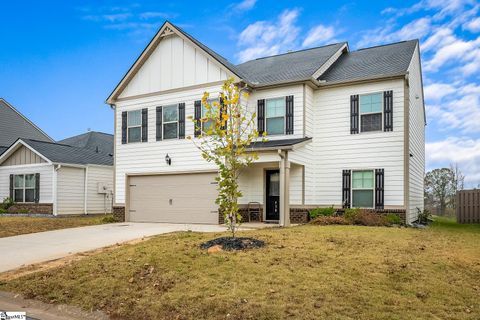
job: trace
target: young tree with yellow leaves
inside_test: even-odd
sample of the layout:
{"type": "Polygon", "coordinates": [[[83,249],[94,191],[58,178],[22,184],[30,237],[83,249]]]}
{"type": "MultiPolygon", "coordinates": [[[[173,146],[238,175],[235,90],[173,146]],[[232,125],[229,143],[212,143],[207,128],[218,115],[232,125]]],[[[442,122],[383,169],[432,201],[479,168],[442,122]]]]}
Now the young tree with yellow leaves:
{"type": "Polygon", "coordinates": [[[195,129],[201,132],[201,137],[195,138],[189,137],[200,151],[203,158],[209,162],[215,163],[218,168],[219,174],[216,179],[218,183],[218,195],[216,202],[220,210],[224,215],[228,230],[232,232],[232,237],[235,237],[235,232],[240,225],[242,218],[239,213],[238,200],[242,195],[238,185],[238,181],[241,171],[252,163],[258,157],[255,153],[248,150],[249,145],[257,139],[258,133],[255,127],[255,113],[248,113],[246,109],[241,103],[241,98],[247,98],[248,94],[241,89],[235,84],[233,79],[228,79],[223,85],[218,99],[210,99],[210,94],[205,92],[202,99],[202,118],[193,120],[195,124],[195,129]]]}

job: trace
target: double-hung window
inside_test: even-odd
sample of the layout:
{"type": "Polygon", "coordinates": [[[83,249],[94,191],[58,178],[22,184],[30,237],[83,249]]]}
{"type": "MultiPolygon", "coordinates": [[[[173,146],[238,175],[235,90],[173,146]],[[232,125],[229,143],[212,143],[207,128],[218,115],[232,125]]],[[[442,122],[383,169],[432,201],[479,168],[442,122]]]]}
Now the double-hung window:
{"type": "Polygon", "coordinates": [[[281,135],[285,134],[285,122],[286,104],[285,97],[281,97],[283,98],[266,99],[266,116],[265,114],[266,122],[266,131],[268,135],[281,135]]]}
{"type": "Polygon", "coordinates": [[[18,203],[29,202],[35,202],[35,174],[22,174],[20,175],[14,175],[14,202],[20,202],[18,203]]]}
{"type": "Polygon", "coordinates": [[[140,110],[136,110],[132,111],[128,111],[127,116],[127,139],[128,143],[137,142],[141,142],[142,138],[142,111],[140,110]]]}
{"type": "Polygon", "coordinates": [[[374,94],[370,94],[360,95],[360,119],[361,123],[360,127],[362,132],[382,131],[382,123],[383,113],[382,115],[383,106],[382,102],[383,98],[383,93],[376,93],[374,94]]]}
{"type": "Polygon", "coordinates": [[[173,104],[175,105],[171,105],[165,106],[163,108],[163,139],[174,139],[178,138],[178,121],[179,117],[178,112],[178,104],[173,104]]]}
{"type": "Polygon", "coordinates": [[[374,170],[363,170],[361,171],[353,171],[352,176],[352,207],[357,208],[374,208],[374,170]]]}
{"type": "MultiPolygon", "coordinates": [[[[215,98],[213,99],[209,99],[207,100],[208,104],[212,107],[211,113],[215,113],[217,108],[219,108],[220,99],[219,98],[215,98]]],[[[212,119],[209,120],[204,122],[203,121],[202,130],[202,131],[206,132],[207,131],[214,126],[216,120],[212,119]]],[[[202,103],[202,117],[205,117],[207,113],[207,108],[205,107],[207,106],[202,103]]]]}

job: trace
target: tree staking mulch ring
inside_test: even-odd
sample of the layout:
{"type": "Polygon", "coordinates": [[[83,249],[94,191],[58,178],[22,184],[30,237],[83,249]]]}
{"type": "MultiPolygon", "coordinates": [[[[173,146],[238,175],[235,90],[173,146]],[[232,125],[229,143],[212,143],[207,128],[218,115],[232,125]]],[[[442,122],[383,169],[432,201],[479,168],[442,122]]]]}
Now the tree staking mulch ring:
{"type": "Polygon", "coordinates": [[[236,250],[244,250],[249,249],[260,248],[266,246],[264,241],[246,237],[222,237],[218,238],[202,243],[200,246],[201,249],[209,249],[209,248],[217,245],[221,246],[223,250],[231,251],[236,250]]]}

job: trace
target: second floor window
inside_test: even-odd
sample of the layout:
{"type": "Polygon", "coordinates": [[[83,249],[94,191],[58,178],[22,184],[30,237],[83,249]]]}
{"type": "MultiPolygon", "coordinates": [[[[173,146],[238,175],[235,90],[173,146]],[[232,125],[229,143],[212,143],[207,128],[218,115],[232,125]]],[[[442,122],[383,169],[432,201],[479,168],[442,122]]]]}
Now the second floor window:
{"type": "Polygon", "coordinates": [[[174,139],[178,138],[178,104],[174,105],[163,106],[163,139],[174,139]]]}
{"type": "Polygon", "coordinates": [[[382,131],[382,126],[383,118],[382,114],[383,106],[382,104],[383,94],[381,93],[372,94],[360,95],[360,112],[361,132],[382,131]]]}
{"type": "Polygon", "coordinates": [[[268,135],[280,135],[285,134],[285,120],[286,106],[286,102],[284,97],[280,98],[266,99],[266,112],[265,116],[266,122],[266,131],[268,135]]]}
{"type": "Polygon", "coordinates": [[[14,201],[21,203],[35,202],[35,174],[23,174],[21,175],[14,175],[14,201]]]}
{"type": "Polygon", "coordinates": [[[137,110],[133,111],[129,111],[127,114],[127,139],[128,143],[136,142],[140,142],[142,137],[142,111],[140,110],[137,110]]]}
{"type": "MultiPolygon", "coordinates": [[[[202,127],[202,131],[206,131],[213,126],[214,126],[214,121],[216,121],[212,119],[203,123],[202,127]]],[[[215,105],[219,104],[219,98],[215,98],[213,99],[208,99],[208,103],[212,108],[212,109],[217,107],[215,105]]],[[[206,106],[202,104],[202,117],[205,117],[207,111],[206,106]]]]}

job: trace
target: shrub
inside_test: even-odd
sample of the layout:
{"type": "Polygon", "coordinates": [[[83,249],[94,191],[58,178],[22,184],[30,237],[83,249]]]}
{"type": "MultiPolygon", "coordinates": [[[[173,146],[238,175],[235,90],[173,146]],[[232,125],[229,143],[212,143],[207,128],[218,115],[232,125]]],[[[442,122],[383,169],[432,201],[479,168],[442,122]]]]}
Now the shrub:
{"type": "Polygon", "coordinates": [[[114,216],[112,215],[105,215],[102,219],[102,223],[113,223],[118,222],[114,216]]]}
{"type": "Polygon", "coordinates": [[[421,210],[417,207],[418,219],[418,223],[421,224],[425,225],[428,224],[431,219],[432,214],[431,213],[429,210],[425,209],[423,211],[421,210]]]}
{"type": "Polygon", "coordinates": [[[2,208],[6,210],[7,210],[12,206],[14,205],[14,202],[12,198],[6,197],[3,201],[1,205],[0,206],[2,208]]]}
{"type": "Polygon", "coordinates": [[[386,221],[390,224],[393,225],[397,224],[396,225],[402,224],[402,220],[401,219],[397,214],[390,213],[385,216],[386,221]]]}
{"type": "Polygon", "coordinates": [[[347,225],[352,224],[344,218],[345,217],[337,216],[319,216],[310,222],[311,224],[318,225],[347,225]]]}
{"type": "Polygon", "coordinates": [[[353,224],[357,225],[370,226],[388,226],[389,224],[385,216],[376,213],[370,212],[363,210],[362,210],[354,217],[353,222],[353,224]]]}
{"type": "Polygon", "coordinates": [[[353,222],[355,219],[359,214],[361,210],[358,208],[347,208],[346,210],[345,208],[344,217],[345,219],[351,222],[353,222]]]}
{"type": "Polygon", "coordinates": [[[9,212],[7,210],[0,206],[0,214],[3,214],[9,212]]]}
{"type": "Polygon", "coordinates": [[[309,213],[311,219],[314,219],[321,216],[333,216],[336,212],[332,205],[331,207],[322,208],[318,208],[312,209],[309,213]]]}

